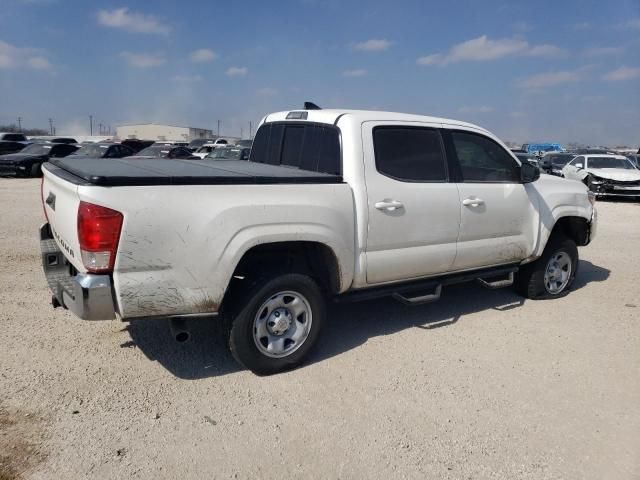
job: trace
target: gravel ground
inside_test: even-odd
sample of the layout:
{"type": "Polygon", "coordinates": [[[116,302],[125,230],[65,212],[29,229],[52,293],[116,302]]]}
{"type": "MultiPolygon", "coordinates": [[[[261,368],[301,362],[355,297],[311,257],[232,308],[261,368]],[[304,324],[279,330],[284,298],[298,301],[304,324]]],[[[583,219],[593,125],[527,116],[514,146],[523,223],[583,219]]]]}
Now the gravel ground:
{"type": "Polygon", "coordinates": [[[192,321],[194,338],[186,345],[172,342],[166,321],[116,322],[82,322],[61,309],[53,310],[40,266],[37,230],[43,218],[39,197],[39,180],[0,179],[0,325],[0,478],[155,478],[491,478],[640,479],[640,253],[640,204],[629,202],[599,202],[600,226],[595,243],[580,250],[582,261],[573,293],[553,301],[524,301],[509,290],[488,291],[472,284],[447,288],[440,303],[407,308],[389,299],[331,308],[329,324],[314,355],[305,366],[289,373],[262,378],[238,368],[226,350],[215,321],[192,321]]]}

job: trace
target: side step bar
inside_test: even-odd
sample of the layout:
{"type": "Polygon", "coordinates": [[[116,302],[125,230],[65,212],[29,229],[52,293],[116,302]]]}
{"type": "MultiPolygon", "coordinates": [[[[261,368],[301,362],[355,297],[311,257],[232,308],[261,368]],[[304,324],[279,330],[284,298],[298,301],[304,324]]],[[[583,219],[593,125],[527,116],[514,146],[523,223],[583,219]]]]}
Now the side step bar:
{"type": "Polygon", "coordinates": [[[491,289],[506,287],[512,285],[514,280],[514,275],[518,270],[518,263],[504,266],[467,272],[449,274],[425,279],[354,290],[335,297],[335,302],[344,302],[365,301],[389,296],[407,305],[418,305],[437,301],[441,295],[442,287],[472,281],[477,281],[482,285],[491,289]]]}
{"type": "Polygon", "coordinates": [[[392,294],[392,298],[401,302],[407,305],[417,305],[434,302],[440,299],[442,287],[442,285],[438,284],[432,293],[419,296],[412,297],[408,297],[402,294],[397,292],[392,294]]]}
{"type": "Polygon", "coordinates": [[[502,279],[490,281],[483,278],[477,278],[478,283],[480,283],[483,287],[491,289],[495,289],[507,287],[513,285],[514,281],[514,272],[510,272],[505,279],[502,279]]]}

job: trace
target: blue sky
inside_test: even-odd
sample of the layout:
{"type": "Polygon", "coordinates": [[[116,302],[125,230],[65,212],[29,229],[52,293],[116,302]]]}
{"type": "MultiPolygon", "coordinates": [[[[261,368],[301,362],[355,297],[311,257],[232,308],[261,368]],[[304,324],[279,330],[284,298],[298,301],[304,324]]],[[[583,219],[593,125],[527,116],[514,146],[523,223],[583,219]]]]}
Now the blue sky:
{"type": "Polygon", "coordinates": [[[301,0],[220,2],[216,1],[156,1],[2,0],[0,11],[0,123],[14,123],[19,115],[27,127],[46,127],[51,116],[59,134],[80,134],[88,130],[88,116],[105,125],[140,122],[157,122],[214,128],[220,119],[224,135],[247,135],[249,119],[255,123],[267,112],[297,108],[307,99],[325,107],[383,109],[456,118],[480,124],[508,141],[552,140],[615,145],[640,143],[640,0],[603,1],[397,1],[301,0]]]}

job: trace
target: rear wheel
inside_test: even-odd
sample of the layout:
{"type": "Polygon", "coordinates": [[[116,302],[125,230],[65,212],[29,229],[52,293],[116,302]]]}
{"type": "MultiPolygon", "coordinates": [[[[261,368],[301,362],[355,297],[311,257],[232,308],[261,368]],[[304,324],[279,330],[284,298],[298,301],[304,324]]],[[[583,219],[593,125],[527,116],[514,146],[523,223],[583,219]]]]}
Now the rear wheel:
{"type": "Polygon", "coordinates": [[[554,234],[549,241],[542,256],[537,260],[522,267],[516,275],[515,286],[517,292],[530,299],[553,298],[567,293],[576,276],[579,258],[576,243],[571,239],[559,234],[554,234]]]}
{"type": "Polygon", "coordinates": [[[235,359],[241,364],[255,373],[262,375],[272,374],[299,366],[316,342],[325,319],[325,302],[324,297],[317,283],[310,276],[299,274],[285,274],[273,278],[252,289],[246,293],[238,304],[242,305],[232,322],[229,340],[229,347],[235,359]]]}

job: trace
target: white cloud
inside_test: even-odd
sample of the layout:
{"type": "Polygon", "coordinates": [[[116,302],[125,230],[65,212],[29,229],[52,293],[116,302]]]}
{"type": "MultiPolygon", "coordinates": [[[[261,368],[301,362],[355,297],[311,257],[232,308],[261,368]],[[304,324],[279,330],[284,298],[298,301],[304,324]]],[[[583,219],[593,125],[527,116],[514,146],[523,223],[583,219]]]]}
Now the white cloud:
{"type": "Polygon", "coordinates": [[[246,67],[237,67],[233,66],[229,68],[228,68],[225,73],[226,75],[231,77],[240,76],[245,76],[248,72],[248,68],[246,67]]]}
{"type": "Polygon", "coordinates": [[[356,50],[360,51],[375,52],[388,50],[391,46],[391,42],[385,39],[371,39],[363,42],[357,43],[352,47],[356,50]]]}
{"type": "Polygon", "coordinates": [[[459,113],[489,113],[494,111],[495,109],[493,107],[489,106],[463,106],[465,107],[460,107],[458,110],[459,113]]]}
{"type": "Polygon", "coordinates": [[[563,49],[550,44],[532,45],[525,40],[517,38],[491,39],[484,35],[477,38],[469,40],[453,46],[446,54],[437,53],[419,57],[416,61],[417,64],[422,66],[435,65],[445,65],[465,61],[487,61],[494,60],[510,56],[527,56],[550,57],[562,55],[566,53],[563,49]]]}
{"type": "Polygon", "coordinates": [[[366,76],[368,72],[367,71],[366,69],[349,69],[351,70],[346,70],[342,72],[342,76],[347,77],[359,77],[366,76]]]}
{"type": "Polygon", "coordinates": [[[640,78],[640,67],[631,67],[623,66],[604,75],[603,79],[607,81],[623,81],[633,79],[640,78]]]}
{"type": "Polygon", "coordinates": [[[191,52],[190,57],[191,62],[201,63],[208,62],[215,60],[218,56],[215,52],[209,49],[204,48],[200,49],[191,52]]]}
{"type": "Polygon", "coordinates": [[[593,48],[589,48],[585,50],[583,54],[588,57],[606,56],[619,55],[623,53],[624,49],[623,47],[597,47],[593,48]]]}
{"type": "Polygon", "coordinates": [[[171,76],[171,80],[175,82],[184,83],[192,83],[199,82],[203,80],[203,77],[199,75],[176,75],[172,77],[171,76]]]}
{"type": "Polygon", "coordinates": [[[561,56],[566,54],[565,50],[559,47],[553,45],[547,44],[541,44],[543,45],[532,46],[525,54],[530,56],[545,57],[556,57],[561,56]]]}
{"type": "Polygon", "coordinates": [[[138,68],[145,68],[158,67],[166,64],[166,60],[163,55],[155,53],[134,53],[125,51],[120,54],[127,62],[131,66],[138,68]]]}
{"type": "Polygon", "coordinates": [[[52,66],[48,59],[43,56],[42,50],[28,47],[17,47],[6,42],[0,40],[0,69],[27,68],[38,70],[51,70],[52,66]]]}
{"type": "Polygon", "coordinates": [[[139,33],[168,34],[172,29],[169,25],[164,24],[153,15],[131,12],[127,7],[123,7],[112,10],[100,10],[97,15],[98,24],[108,27],[122,29],[130,32],[139,33]]]}
{"type": "Polygon", "coordinates": [[[576,82],[580,80],[580,76],[579,72],[563,71],[551,72],[534,75],[519,81],[517,85],[522,88],[535,89],[549,87],[563,84],[576,82]]]}
{"type": "Polygon", "coordinates": [[[276,89],[269,87],[264,87],[259,89],[258,89],[256,93],[260,96],[268,97],[270,96],[274,96],[278,94],[278,92],[276,89]]]}
{"type": "Polygon", "coordinates": [[[27,60],[27,65],[31,68],[39,70],[47,70],[52,68],[51,64],[46,58],[39,56],[35,56],[37,57],[32,57],[27,60]]]}
{"type": "Polygon", "coordinates": [[[592,25],[591,24],[590,22],[584,21],[583,22],[579,22],[574,24],[573,27],[576,30],[583,30],[590,29],[592,25]]]}
{"type": "Polygon", "coordinates": [[[640,29],[640,18],[635,18],[621,24],[619,24],[619,27],[625,29],[640,29]]]}
{"type": "Polygon", "coordinates": [[[422,66],[435,65],[441,63],[443,58],[441,54],[432,54],[425,56],[419,57],[416,61],[417,64],[422,66]]]}

